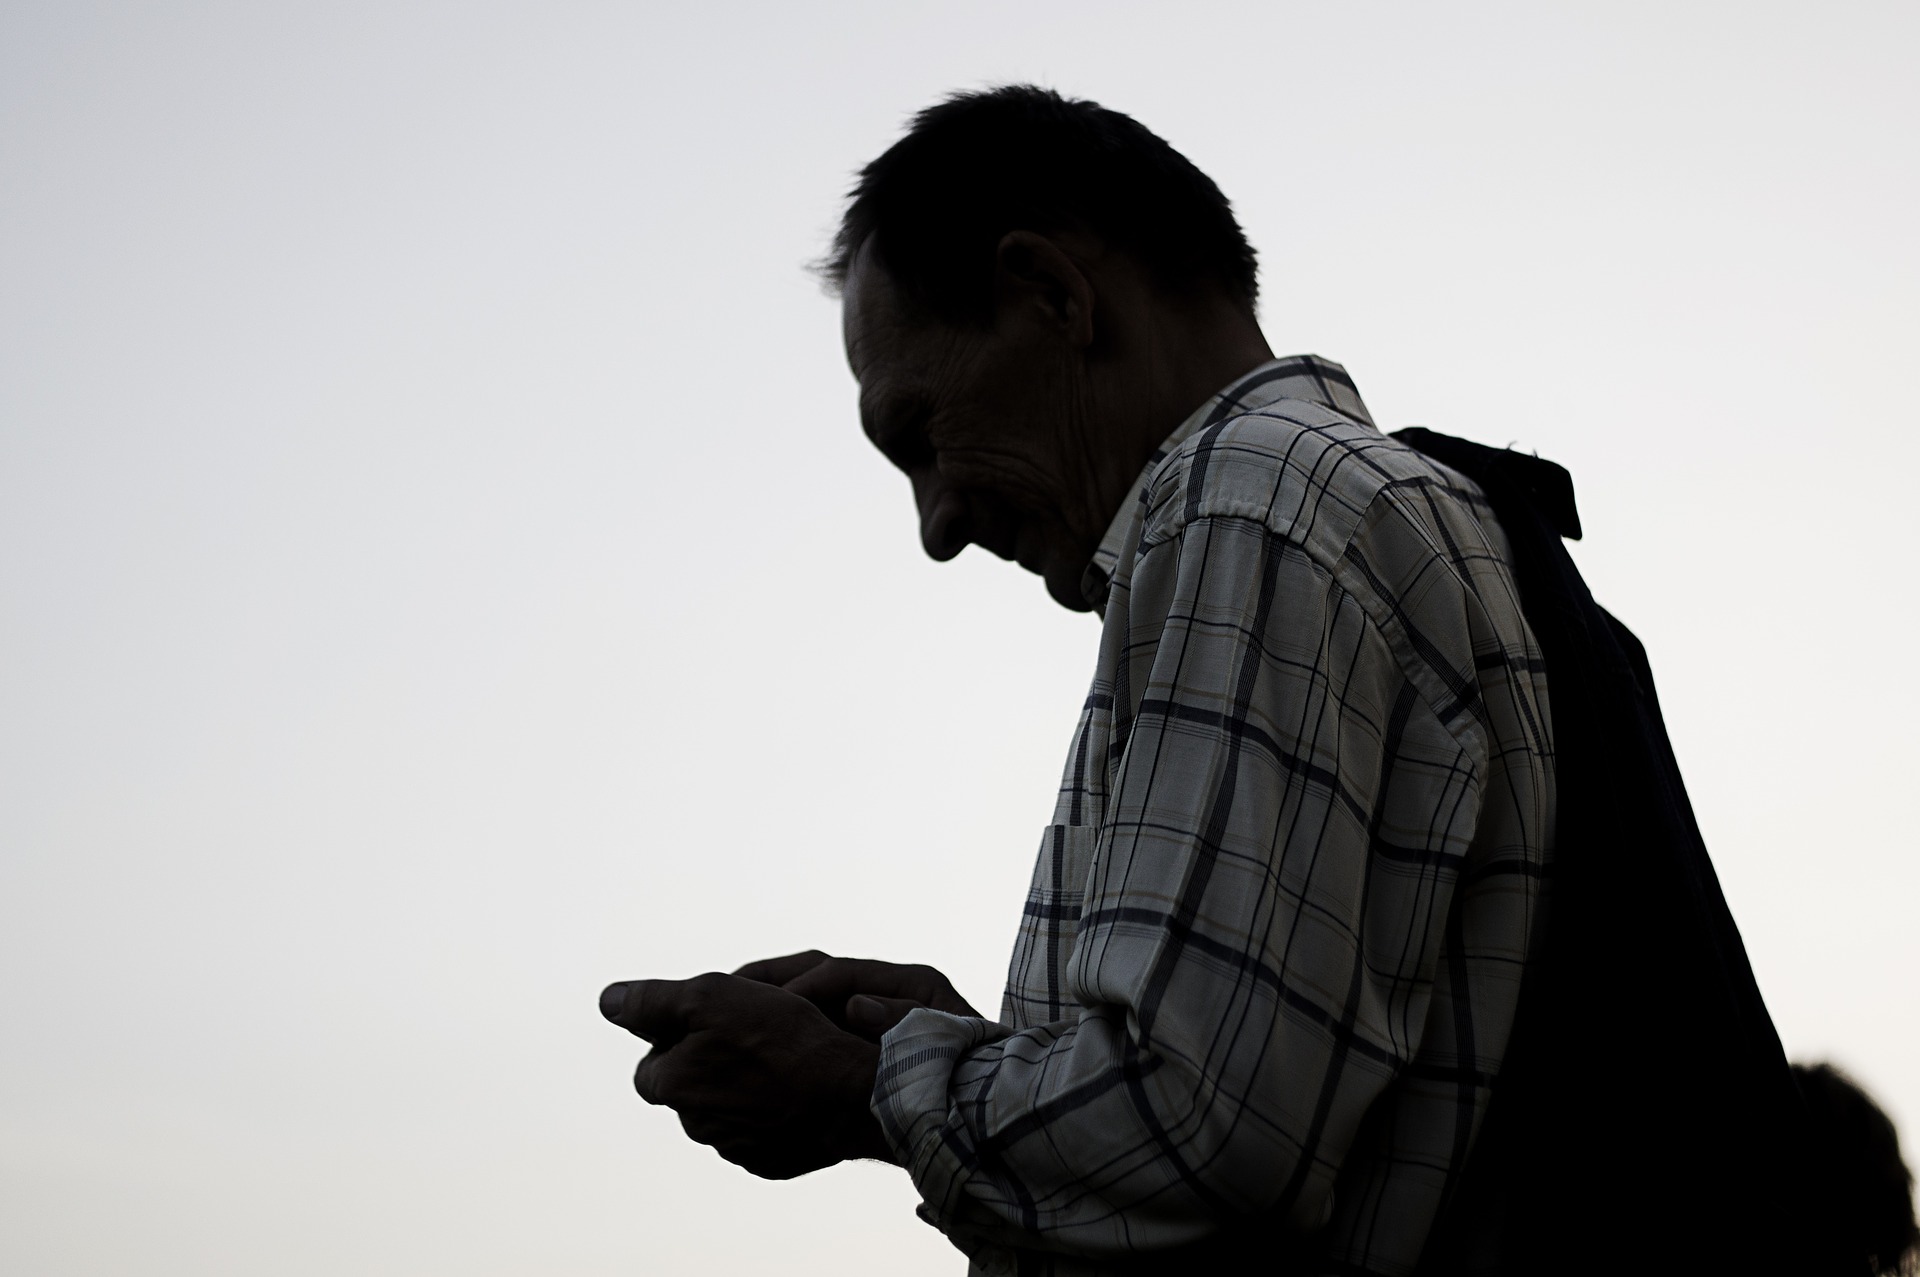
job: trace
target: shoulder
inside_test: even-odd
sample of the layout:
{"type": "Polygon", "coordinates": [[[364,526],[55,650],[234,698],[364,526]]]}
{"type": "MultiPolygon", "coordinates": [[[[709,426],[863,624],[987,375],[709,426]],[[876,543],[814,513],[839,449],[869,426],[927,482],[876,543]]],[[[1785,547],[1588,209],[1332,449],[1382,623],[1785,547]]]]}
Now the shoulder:
{"type": "Polygon", "coordinates": [[[1482,495],[1470,482],[1365,423],[1318,403],[1282,398],[1253,411],[1236,414],[1193,434],[1165,457],[1148,482],[1142,547],[1178,535],[1185,525],[1199,519],[1252,520],[1330,568],[1345,556],[1355,538],[1369,533],[1383,519],[1428,523],[1431,505],[1454,506],[1474,521],[1491,517],[1482,495]]]}
{"type": "Polygon", "coordinates": [[[1357,603],[1385,638],[1400,664],[1443,720],[1459,729],[1481,712],[1482,681],[1489,665],[1525,669],[1538,658],[1514,584],[1507,540],[1479,489],[1470,480],[1362,422],[1315,402],[1283,399],[1212,425],[1188,438],[1159,464],[1150,482],[1137,562],[1200,522],[1257,524],[1269,540],[1306,559],[1357,603]]]}

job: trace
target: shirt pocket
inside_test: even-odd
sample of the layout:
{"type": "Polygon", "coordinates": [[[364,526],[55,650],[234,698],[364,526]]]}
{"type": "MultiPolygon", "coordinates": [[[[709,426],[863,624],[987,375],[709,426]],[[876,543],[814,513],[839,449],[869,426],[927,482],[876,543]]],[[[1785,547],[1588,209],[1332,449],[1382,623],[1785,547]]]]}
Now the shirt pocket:
{"type": "Polygon", "coordinates": [[[1095,855],[1099,831],[1096,825],[1051,825],[1043,833],[1010,964],[1001,1020],[1018,1029],[1073,1018],[1066,1008],[1072,1003],[1063,990],[1064,973],[1078,932],[1080,913],[1095,855]]]}

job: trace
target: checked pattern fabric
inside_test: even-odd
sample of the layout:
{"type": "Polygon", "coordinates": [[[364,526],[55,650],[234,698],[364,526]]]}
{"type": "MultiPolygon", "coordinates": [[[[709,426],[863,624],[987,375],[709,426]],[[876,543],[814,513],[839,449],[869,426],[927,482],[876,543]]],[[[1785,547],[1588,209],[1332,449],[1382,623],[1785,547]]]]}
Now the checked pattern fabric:
{"type": "Polygon", "coordinates": [[[1155,1272],[1153,1260],[1256,1218],[1303,1247],[1307,1271],[1409,1274],[1472,1144],[1506,1047],[1550,853],[1554,796],[1549,701],[1539,653],[1522,617],[1502,532],[1471,482],[1377,432],[1344,369],[1301,356],[1258,367],[1194,413],[1168,440],[1104,539],[1085,582],[1104,619],[1094,680],[1068,758],[1053,822],[1043,833],[997,1023],[917,1009],[886,1037],[872,1108],[924,1200],[920,1212],[972,1257],[975,1273],[1155,1272]]]}

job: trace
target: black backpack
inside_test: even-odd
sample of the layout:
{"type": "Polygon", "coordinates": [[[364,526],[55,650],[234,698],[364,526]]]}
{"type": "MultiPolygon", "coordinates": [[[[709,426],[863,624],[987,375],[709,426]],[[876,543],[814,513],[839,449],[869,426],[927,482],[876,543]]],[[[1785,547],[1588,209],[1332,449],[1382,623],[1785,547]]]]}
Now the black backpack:
{"type": "Polygon", "coordinates": [[[1509,539],[1523,610],[1545,656],[1556,760],[1557,836],[1540,944],[1525,976],[1511,1044],[1479,1139],[1428,1248],[1423,1272],[1857,1274],[1863,1268],[1836,1257],[1811,1151],[1809,1119],[1700,835],[1667,736],[1644,649],[1632,633],[1596,604],[1561,541],[1581,536],[1570,476],[1553,462],[1410,428],[1393,437],[1478,483],[1509,539]]]}

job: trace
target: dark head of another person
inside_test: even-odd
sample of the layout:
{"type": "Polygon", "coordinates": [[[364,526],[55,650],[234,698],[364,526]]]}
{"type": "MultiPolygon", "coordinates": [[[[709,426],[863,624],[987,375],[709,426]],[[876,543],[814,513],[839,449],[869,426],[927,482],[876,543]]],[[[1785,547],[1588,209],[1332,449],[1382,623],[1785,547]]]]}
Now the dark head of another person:
{"type": "Polygon", "coordinates": [[[860,387],[861,424],[872,442],[911,479],[925,551],[942,561],[975,543],[1040,575],[1062,606],[1085,611],[1082,572],[1153,449],[1217,388],[1272,356],[1253,313],[1258,287],[1254,253],[1217,185],[1160,138],[1126,115],[1033,86],[1012,86],[956,95],[916,115],[905,136],[861,171],[822,274],[842,297],[846,355],[860,387]]]}
{"type": "Polygon", "coordinates": [[[1902,1158],[1897,1133],[1889,1118],[1862,1089],[1830,1064],[1792,1065],[1793,1075],[1810,1113],[1818,1180],[1830,1186],[1830,1198],[1839,1212],[1833,1228],[1834,1244],[1849,1257],[1865,1256],[1865,1263],[1854,1270],[1875,1277],[1913,1277],[1920,1272],[1920,1229],[1916,1228],[1912,1174],[1902,1158]]]}

